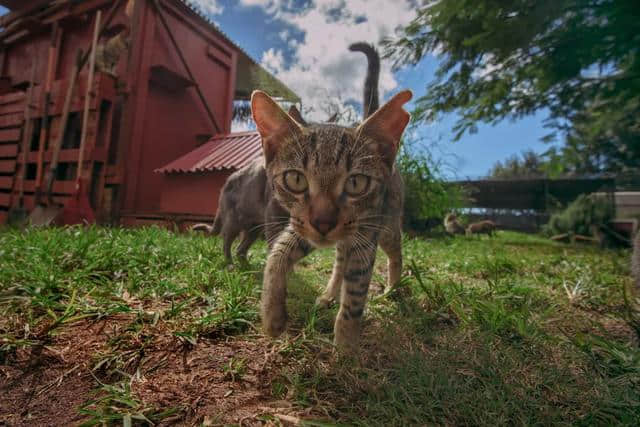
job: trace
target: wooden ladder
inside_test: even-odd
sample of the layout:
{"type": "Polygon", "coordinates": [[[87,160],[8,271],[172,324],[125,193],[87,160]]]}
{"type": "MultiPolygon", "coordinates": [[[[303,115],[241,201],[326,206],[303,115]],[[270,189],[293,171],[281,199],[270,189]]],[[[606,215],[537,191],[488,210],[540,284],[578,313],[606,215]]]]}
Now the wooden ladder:
{"type": "Polygon", "coordinates": [[[17,182],[16,177],[20,170],[20,146],[24,124],[24,111],[26,99],[26,92],[14,92],[0,96],[0,224],[5,223],[8,210],[12,202],[12,193],[17,182]]]}

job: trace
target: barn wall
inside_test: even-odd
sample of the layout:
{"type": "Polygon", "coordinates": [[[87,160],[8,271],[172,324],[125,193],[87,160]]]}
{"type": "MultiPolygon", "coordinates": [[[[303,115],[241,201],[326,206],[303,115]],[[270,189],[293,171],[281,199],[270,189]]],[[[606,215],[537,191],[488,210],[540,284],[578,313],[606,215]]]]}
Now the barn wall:
{"type": "MultiPolygon", "coordinates": [[[[172,44],[167,33],[150,2],[140,2],[141,6],[139,34],[133,51],[137,62],[131,66],[136,87],[125,115],[128,122],[123,129],[125,142],[128,147],[126,175],[123,181],[125,195],[122,210],[125,214],[148,214],[160,211],[163,192],[167,191],[162,175],[154,173],[154,170],[195,149],[203,141],[202,136],[216,134],[194,87],[180,87],[189,78],[172,44]],[[160,68],[164,77],[159,79],[155,73],[160,68]]],[[[223,133],[230,131],[234,79],[237,54],[234,47],[220,37],[203,21],[178,2],[165,0],[163,9],[169,25],[179,46],[223,133]]]]}
{"type": "Polygon", "coordinates": [[[178,214],[187,214],[209,216],[213,216],[217,213],[219,195],[223,185],[231,172],[219,172],[180,174],[159,174],[163,181],[163,192],[161,197],[160,208],[163,213],[178,214]]]}

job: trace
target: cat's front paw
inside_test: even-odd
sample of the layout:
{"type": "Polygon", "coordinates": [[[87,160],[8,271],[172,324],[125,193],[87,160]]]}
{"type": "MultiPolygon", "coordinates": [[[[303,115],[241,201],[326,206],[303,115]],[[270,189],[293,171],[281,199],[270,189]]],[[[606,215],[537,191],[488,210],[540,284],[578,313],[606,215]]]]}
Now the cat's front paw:
{"type": "Polygon", "coordinates": [[[361,330],[361,322],[353,319],[349,320],[344,320],[340,313],[338,313],[334,330],[334,344],[339,352],[347,354],[353,354],[358,352],[361,330]]]}
{"type": "Polygon", "coordinates": [[[322,309],[326,309],[330,307],[335,301],[333,297],[334,296],[323,294],[316,299],[315,304],[318,307],[322,309]]]}
{"type": "Polygon", "coordinates": [[[269,336],[274,338],[279,336],[286,330],[287,316],[286,309],[283,307],[270,307],[267,309],[263,309],[262,316],[262,324],[264,332],[269,336]]]}

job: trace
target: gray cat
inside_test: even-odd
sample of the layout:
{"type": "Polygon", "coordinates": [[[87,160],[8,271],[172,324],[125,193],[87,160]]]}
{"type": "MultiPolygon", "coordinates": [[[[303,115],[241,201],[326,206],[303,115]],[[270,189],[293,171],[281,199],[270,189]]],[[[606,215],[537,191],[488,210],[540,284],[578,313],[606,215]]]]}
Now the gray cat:
{"type": "Polygon", "coordinates": [[[264,215],[269,199],[269,192],[264,165],[264,159],[260,157],[255,159],[245,166],[231,175],[227,180],[220,193],[217,213],[213,225],[203,224],[195,224],[191,230],[201,230],[216,235],[221,235],[223,242],[223,250],[227,264],[232,264],[231,248],[234,241],[241,235],[242,239],[236,251],[237,258],[246,261],[248,249],[257,239],[262,231],[264,223],[264,215]]]}
{"type": "MultiPolygon", "coordinates": [[[[246,261],[248,249],[264,231],[268,241],[272,240],[288,221],[288,214],[279,208],[275,202],[271,200],[271,190],[267,183],[263,157],[259,157],[232,174],[227,180],[220,193],[217,213],[213,225],[201,223],[193,226],[192,230],[205,232],[215,235],[221,235],[223,242],[223,250],[227,264],[232,264],[231,248],[236,239],[241,235],[241,241],[236,250],[237,257],[242,261],[246,261]],[[268,207],[273,213],[274,218],[269,224],[265,224],[265,213],[268,207]]],[[[295,106],[291,106],[289,114],[302,124],[306,124],[295,106]]]]}

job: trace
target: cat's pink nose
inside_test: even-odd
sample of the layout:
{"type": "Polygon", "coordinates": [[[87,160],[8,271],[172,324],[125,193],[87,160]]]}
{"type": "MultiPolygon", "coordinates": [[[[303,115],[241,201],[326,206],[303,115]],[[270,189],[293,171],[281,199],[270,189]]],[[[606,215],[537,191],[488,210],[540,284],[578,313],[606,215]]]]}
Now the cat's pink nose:
{"type": "Polygon", "coordinates": [[[314,228],[321,234],[325,235],[336,227],[338,219],[338,209],[330,198],[320,196],[311,202],[310,209],[309,221],[314,228]]]}
{"type": "Polygon", "coordinates": [[[337,219],[334,217],[325,219],[321,218],[317,218],[311,222],[312,226],[321,234],[325,235],[329,232],[334,229],[337,223],[337,219]]]}

